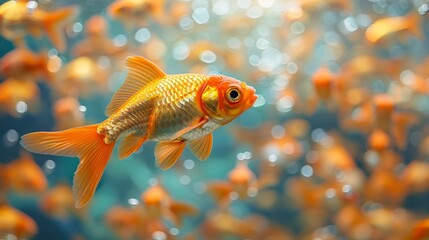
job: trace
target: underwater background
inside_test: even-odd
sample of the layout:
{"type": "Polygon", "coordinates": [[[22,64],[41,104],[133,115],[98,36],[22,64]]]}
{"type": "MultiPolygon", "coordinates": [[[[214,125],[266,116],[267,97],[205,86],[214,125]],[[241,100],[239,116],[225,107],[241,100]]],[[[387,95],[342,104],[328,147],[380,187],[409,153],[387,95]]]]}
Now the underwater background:
{"type": "Polygon", "coordinates": [[[427,127],[429,103],[429,49],[427,13],[429,1],[419,0],[192,0],[188,1],[138,0],[35,1],[19,0],[24,8],[0,11],[0,239],[422,239],[429,238],[429,131],[427,127]],[[101,122],[106,118],[104,111],[111,98],[126,78],[125,58],[133,55],[140,55],[151,60],[168,74],[184,73],[225,74],[255,87],[258,97],[253,107],[235,120],[214,132],[212,153],[206,161],[199,161],[187,148],[181,158],[171,169],[164,171],[156,167],[154,154],[155,142],[146,142],[141,149],[121,162],[115,148],[91,203],[82,209],[75,209],[71,187],[79,159],[27,153],[19,144],[21,135],[36,131],[52,131],[101,122]],[[147,217],[148,201],[143,193],[155,186],[163,186],[168,194],[169,203],[164,202],[158,218],[147,217]],[[71,14],[58,20],[55,31],[64,37],[63,43],[47,30],[54,12],[69,8],[71,14]],[[175,202],[186,203],[179,216],[180,221],[170,217],[175,202]],[[32,19],[38,11],[44,11],[40,18],[32,19]],[[32,21],[44,23],[33,28],[32,21]]]}

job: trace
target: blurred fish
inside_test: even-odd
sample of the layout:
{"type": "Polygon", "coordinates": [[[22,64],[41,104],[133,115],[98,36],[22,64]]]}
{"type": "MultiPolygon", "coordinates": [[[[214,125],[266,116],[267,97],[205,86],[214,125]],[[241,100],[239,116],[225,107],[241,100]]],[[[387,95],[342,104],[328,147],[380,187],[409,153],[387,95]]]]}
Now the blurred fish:
{"type": "Polygon", "coordinates": [[[380,129],[375,129],[369,136],[368,141],[368,145],[369,149],[376,150],[374,151],[381,152],[388,149],[390,147],[391,143],[391,141],[389,135],[384,131],[380,129]]]}
{"type": "Polygon", "coordinates": [[[76,97],[87,98],[96,93],[100,93],[107,92],[107,82],[110,71],[109,69],[103,69],[94,59],[87,57],[79,57],[75,58],[69,62],[58,72],[58,78],[56,82],[56,87],[57,93],[61,96],[69,96],[76,97]]]}
{"type": "Polygon", "coordinates": [[[391,130],[393,139],[396,145],[400,150],[404,150],[407,146],[408,142],[408,137],[410,128],[420,122],[420,118],[415,113],[409,112],[396,112],[398,113],[394,113],[392,121],[392,126],[391,130]]]}
{"type": "Polygon", "coordinates": [[[382,40],[388,36],[395,33],[403,31],[407,31],[412,33],[417,36],[421,36],[421,32],[420,27],[421,16],[416,13],[412,12],[405,16],[393,17],[382,18],[377,20],[368,27],[365,33],[366,39],[371,43],[376,43],[382,40]]]}
{"type": "Polygon", "coordinates": [[[4,203],[0,203],[0,239],[7,239],[11,238],[9,234],[13,235],[17,239],[27,239],[31,238],[38,232],[38,228],[36,222],[32,218],[18,210],[4,203]]]}
{"type": "Polygon", "coordinates": [[[40,202],[40,207],[43,212],[58,219],[64,219],[69,218],[72,214],[76,213],[74,206],[73,194],[71,187],[67,184],[63,184],[58,184],[47,192],[42,195],[40,202]]]}
{"type": "Polygon", "coordinates": [[[9,52],[0,59],[0,74],[6,77],[10,78],[14,78],[20,80],[38,80],[38,78],[42,78],[49,82],[53,80],[53,76],[48,70],[47,66],[48,62],[48,54],[45,52],[39,53],[37,54],[26,48],[17,48],[9,52]]]}
{"type": "Polygon", "coordinates": [[[393,99],[389,95],[383,94],[378,94],[373,97],[374,109],[376,125],[377,126],[386,131],[389,131],[391,126],[392,119],[393,113],[395,109],[395,104],[393,99]]]}
{"type": "Polygon", "coordinates": [[[24,194],[40,193],[46,190],[48,186],[47,180],[42,170],[34,161],[34,160],[30,154],[22,150],[20,157],[8,164],[1,167],[0,171],[3,171],[3,177],[6,178],[1,181],[5,183],[5,185],[17,192],[24,194]]]}
{"type": "Polygon", "coordinates": [[[39,108],[39,104],[40,102],[39,97],[40,93],[39,89],[37,85],[34,81],[22,80],[18,80],[13,78],[9,78],[4,81],[0,83],[0,113],[5,112],[14,117],[18,117],[24,113],[28,110],[31,112],[37,112],[39,108]]]}
{"type": "Polygon", "coordinates": [[[70,23],[76,18],[80,11],[79,6],[70,6],[51,12],[44,11],[37,6],[37,2],[33,1],[29,2],[25,1],[15,1],[11,0],[0,5],[0,34],[7,39],[13,41],[16,46],[24,46],[24,37],[28,34],[34,37],[40,37],[46,34],[57,50],[62,52],[66,50],[66,41],[62,32],[65,25],[70,23]]]}
{"type": "Polygon", "coordinates": [[[182,218],[186,215],[195,215],[198,213],[198,209],[191,205],[186,203],[176,201],[171,197],[163,186],[159,185],[155,185],[147,189],[141,196],[142,204],[144,211],[145,219],[148,221],[152,221],[159,220],[165,218],[169,220],[177,226],[181,226],[183,221],[182,218]]]}
{"type": "Polygon", "coordinates": [[[154,150],[158,166],[165,170],[171,167],[180,157],[187,143],[198,158],[207,159],[211,151],[212,143],[212,131],[236,118],[253,105],[257,97],[253,88],[238,80],[222,75],[215,75],[211,76],[191,74],[167,75],[149,61],[141,57],[135,56],[128,58],[126,64],[130,70],[126,82],[114,96],[106,111],[110,117],[102,123],[67,130],[60,132],[45,132],[31,133],[22,137],[22,145],[33,152],[56,155],[77,156],[82,160],[74,177],[74,191],[77,207],[81,207],[88,203],[93,195],[116,142],[120,137],[125,136],[119,147],[119,159],[126,158],[138,149],[147,140],[161,141],[154,150]]]}
{"type": "Polygon", "coordinates": [[[108,36],[108,30],[109,32],[108,24],[105,18],[99,15],[96,15],[89,18],[85,24],[85,32],[86,38],[80,42],[75,45],[73,49],[73,55],[78,56],[83,56],[90,57],[96,60],[102,57],[108,57],[112,60],[116,60],[120,61],[128,48],[125,46],[120,47],[115,45],[113,41],[108,36]]]}
{"type": "Polygon", "coordinates": [[[427,173],[429,170],[429,165],[428,163],[424,161],[414,160],[406,166],[401,175],[401,177],[406,186],[407,191],[411,193],[415,192],[420,193],[427,191],[429,188],[429,177],[427,173]]]}
{"type": "Polygon", "coordinates": [[[84,122],[84,115],[80,108],[81,105],[77,99],[73,97],[63,97],[63,98],[56,100],[53,107],[53,112],[55,120],[57,130],[62,130],[74,127],[81,126],[84,122]]]}
{"type": "Polygon", "coordinates": [[[407,192],[405,187],[405,182],[397,176],[396,177],[395,173],[389,170],[376,168],[371,174],[368,179],[366,183],[364,190],[365,191],[364,195],[366,200],[377,202],[387,207],[396,207],[400,205],[404,199],[407,192]]]}
{"type": "Polygon", "coordinates": [[[140,26],[144,26],[147,22],[148,16],[152,16],[156,20],[160,22],[163,18],[164,14],[165,6],[164,0],[116,0],[108,6],[107,10],[109,14],[112,18],[120,21],[124,24],[126,28],[131,29],[140,26]]]}
{"type": "Polygon", "coordinates": [[[414,224],[414,226],[412,227],[410,235],[408,239],[411,240],[424,240],[428,238],[429,236],[429,219],[423,219],[414,224]]]}
{"type": "Polygon", "coordinates": [[[112,229],[115,234],[121,239],[134,239],[137,230],[136,229],[139,222],[139,217],[136,211],[119,206],[115,206],[110,209],[105,216],[105,222],[110,229],[112,229]]]}

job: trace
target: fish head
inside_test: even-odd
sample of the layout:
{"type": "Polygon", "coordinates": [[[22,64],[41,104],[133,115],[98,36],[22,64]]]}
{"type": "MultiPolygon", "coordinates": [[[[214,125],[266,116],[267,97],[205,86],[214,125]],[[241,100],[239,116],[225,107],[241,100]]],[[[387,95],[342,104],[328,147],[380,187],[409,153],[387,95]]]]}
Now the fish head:
{"type": "Polygon", "coordinates": [[[212,75],[203,87],[201,91],[200,104],[203,111],[214,121],[224,125],[228,123],[239,116],[253,105],[257,98],[255,89],[243,82],[228,76],[220,75],[212,75]]]}

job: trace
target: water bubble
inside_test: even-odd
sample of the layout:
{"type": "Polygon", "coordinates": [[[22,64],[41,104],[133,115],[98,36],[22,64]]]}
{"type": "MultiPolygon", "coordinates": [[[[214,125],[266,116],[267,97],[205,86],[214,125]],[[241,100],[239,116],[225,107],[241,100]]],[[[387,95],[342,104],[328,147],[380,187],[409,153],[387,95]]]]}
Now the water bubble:
{"type": "Polygon", "coordinates": [[[103,56],[99,57],[97,61],[97,65],[102,69],[106,69],[110,67],[111,63],[110,59],[108,59],[110,58],[106,56],[103,56]]]}
{"type": "Polygon", "coordinates": [[[16,111],[19,113],[25,113],[28,109],[28,107],[26,103],[22,101],[19,101],[16,105],[16,111]]]}
{"type": "Polygon", "coordinates": [[[246,11],[246,14],[249,18],[256,19],[262,16],[263,14],[263,10],[260,8],[256,6],[254,6],[250,8],[246,11]]]}
{"type": "Polygon", "coordinates": [[[334,188],[330,188],[326,190],[325,195],[326,198],[334,198],[336,194],[336,190],[334,188]]]}
{"type": "Polygon", "coordinates": [[[17,141],[19,136],[17,131],[13,129],[11,129],[7,131],[6,136],[6,140],[11,143],[13,143],[17,141]]]}
{"type": "Polygon", "coordinates": [[[58,57],[58,52],[55,48],[51,48],[48,52],[48,58],[53,58],[58,57]]]}
{"type": "Polygon", "coordinates": [[[292,97],[288,96],[284,96],[278,100],[276,104],[276,107],[279,112],[285,113],[290,112],[294,104],[294,99],[292,97]]]}
{"type": "Polygon", "coordinates": [[[415,73],[414,75],[413,71],[407,69],[407,70],[402,71],[400,74],[400,81],[406,85],[411,85],[415,82],[416,78],[415,73]]]}
{"type": "Polygon", "coordinates": [[[184,42],[180,42],[176,44],[173,50],[173,57],[177,60],[182,60],[186,59],[189,55],[189,49],[188,44],[187,44],[184,42]]]}
{"type": "Polygon", "coordinates": [[[313,168],[311,166],[307,165],[306,165],[302,167],[301,170],[301,174],[305,177],[311,177],[313,174],[313,168]]]}
{"type": "Polygon", "coordinates": [[[350,17],[345,18],[343,22],[345,29],[349,32],[353,32],[357,30],[358,28],[358,24],[355,19],[355,18],[348,16],[350,17]]]}
{"type": "Polygon", "coordinates": [[[264,8],[271,8],[274,4],[274,0],[259,0],[257,1],[260,6],[264,8]]]}
{"type": "Polygon", "coordinates": [[[47,70],[52,73],[55,73],[59,71],[62,65],[62,59],[57,56],[52,56],[48,61],[47,66],[47,70]]]}
{"type": "Polygon", "coordinates": [[[357,17],[357,21],[359,25],[363,27],[367,27],[371,25],[372,21],[372,20],[369,15],[363,14],[359,14],[357,17]]]}
{"type": "Polygon", "coordinates": [[[267,40],[263,38],[259,38],[256,42],[256,46],[257,48],[262,50],[266,49],[270,47],[270,42],[267,40]]]}
{"type": "Polygon", "coordinates": [[[245,159],[244,153],[238,153],[236,157],[237,157],[237,160],[241,161],[245,159]]]}
{"type": "Polygon", "coordinates": [[[299,69],[297,64],[294,62],[290,62],[286,65],[286,69],[289,74],[293,74],[297,73],[299,69]]]}
{"type": "Polygon", "coordinates": [[[217,58],[215,53],[211,52],[213,51],[206,50],[204,51],[200,54],[200,60],[206,63],[211,63],[215,62],[217,58]]]}
{"type": "Polygon", "coordinates": [[[237,6],[242,9],[248,9],[252,4],[251,0],[238,0],[237,2],[237,6]]]}
{"type": "Polygon", "coordinates": [[[183,162],[184,168],[185,168],[189,170],[194,168],[195,164],[193,160],[189,159],[187,159],[183,162]]]}
{"type": "Polygon", "coordinates": [[[228,47],[230,47],[232,49],[239,49],[241,46],[241,42],[239,38],[233,37],[231,38],[229,38],[227,43],[228,47]]]}
{"type": "Polygon", "coordinates": [[[87,107],[83,105],[80,105],[79,107],[79,111],[84,112],[88,111],[87,110],[87,107]]]}
{"type": "Polygon", "coordinates": [[[278,161],[278,159],[277,155],[273,154],[270,154],[268,157],[268,161],[272,163],[274,163],[278,161]]]}
{"type": "Polygon", "coordinates": [[[194,25],[193,22],[192,18],[190,16],[186,16],[182,18],[179,22],[180,27],[184,30],[188,30],[192,29],[194,25]]]}
{"type": "Polygon", "coordinates": [[[146,28],[140,28],[135,34],[135,40],[141,43],[147,43],[151,39],[151,35],[150,31],[146,28]]]}
{"type": "Polygon", "coordinates": [[[135,198],[132,198],[128,199],[128,204],[133,205],[135,206],[139,204],[139,200],[135,198]]]}
{"type": "Polygon", "coordinates": [[[206,23],[210,20],[210,16],[208,11],[207,8],[201,7],[199,7],[193,11],[192,17],[196,23],[200,24],[204,24],[206,23]]]}
{"type": "Polygon", "coordinates": [[[167,236],[164,232],[160,231],[156,231],[152,233],[152,239],[155,240],[166,240],[167,238],[167,236]]]}
{"type": "Polygon", "coordinates": [[[298,35],[303,33],[305,30],[305,26],[302,22],[296,21],[291,24],[291,30],[293,33],[298,35]]]}
{"type": "Polygon", "coordinates": [[[275,125],[271,130],[271,134],[274,138],[279,139],[283,138],[285,135],[285,128],[283,126],[279,125],[275,125]]]}
{"type": "Polygon", "coordinates": [[[113,40],[115,46],[121,47],[126,45],[127,43],[127,39],[125,35],[121,34],[120,34],[116,36],[115,36],[113,40]]]}
{"type": "Polygon", "coordinates": [[[252,153],[248,151],[247,151],[243,153],[244,155],[244,159],[251,159],[252,157],[252,153]]]}
{"type": "Polygon", "coordinates": [[[207,185],[203,182],[199,181],[201,182],[196,182],[193,186],[195,192],[199,194],[201,194],[205,193],[207,189],[207,185]]]}
{"type": "Polygon", "coordinates": [[[175,236],[179,234],[180,233],[179,229],[172,227],[174,228],[170,228],[170,230],[169,230],[171,235],[175,236]]]}
{"type": "Polygon", "coordinates": [[[187,175],[184,175],[180,176],[180,183],[184,185],[188,185],[191,181],[191,178],[187,175]]]}
{"type": "Polygon", "coordinates": [[[326,132],[322,129],[320,128],[318,128],[312,131],[314,132],[311,133],[311,137],[314,142],[319,142],[319,143],[324,141],[324,140],[327,136],[326,132]]]}
{"type": "Polygon", "coordinates": [[[255,197],[257,195],[258,191],[259,190],[255,187],[249,187],[247,190],[247,195],[250,197],[255,197]]]}
{"type": "Polygon", "coordinates": [[[234,191],[229,193],[229,197],[231,200],[235,200],[238,199],[238,195],[239,196],[237,192],[234,191]]]}
{"type": "Polygon", "coordinates": [[[260,65],[260,61],[261,61],[260,57],[256,55],[251,55],[249,58],[249,62],[252,66],[256,66],[260,65]]]}
{"type": "Polygon", "coordinates": [[[228,14],[229,10],[230,10],[229,1],[223,0],[219,0],[215,2],[212,9],[213,13],[220,16],[228,14]]]}
{"type": "Polygon", "coordinates": [[[29,11],[33,11],[38,7],[38,3],[35,1],[28,1],[26,6],[29,11]]]}
{"type": "Polygon", "coordinates": [[[150,178],[148,181],[148,182],[150,186],[154,186],[158,184],[159,180],[158,182],[158,179],[154,178],[150,178]]]}
{"type": "Polygon", "coordinates": [[[56,166],[56,163],[52,160],[49,159],[49,161],[48,159],[45,163],[45,168],[49,170],[53,170],[56,166]]]}
{"type": "Polygon", "coordinates": [[[17,236],[16,236],[13,234],[7,234],[5,240],[18,240],[17,236]]]}
{"type": "Polygon", "coordinates": [[[342,192],[346,193],[350,193],[352,190],[352,186],[348,184],[344,185],[342,188],[342,192]]]}
{"type": "Polygon", "coordinates": [[[83,25],[79,22],[75,22],[77,23],[74,23],[72,28],[73,32],[78,33],[82,31],[83,29],[83,25]]]}

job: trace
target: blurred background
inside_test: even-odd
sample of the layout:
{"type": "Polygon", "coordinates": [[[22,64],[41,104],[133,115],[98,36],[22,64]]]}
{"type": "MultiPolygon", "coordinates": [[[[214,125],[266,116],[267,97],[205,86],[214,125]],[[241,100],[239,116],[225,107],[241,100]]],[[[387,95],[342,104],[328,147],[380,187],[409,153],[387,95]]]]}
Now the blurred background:
{"type": "Polygon", "coordinates": [[[427,127],[429,103],[429,49],[427,13],[429,6],[428,0],[196,0],[182,1],[160,0],[60,0],[0,1],[0,183],[0,239],[331,239],[424,239],[429,237],[429,131],[427,127]],[[148,142],[128,159],[119,161],[115,150],[90,204],[82,209],[75,209],[71,187],[78,159],[26,153],[19,144],[21,135],[31,132],[60,130],[103,121],[105,107],[126,78],[125,57],[138,54],[148,58],[169,74],[182,73],[226,74],[257,88],[258,99],[252,108],[231,123],[215,131],[213,150],[208,160],[200,162],[188,149],[172,169],[163,171],[156,167],[153,153],[155,142],[148,142]]]}

